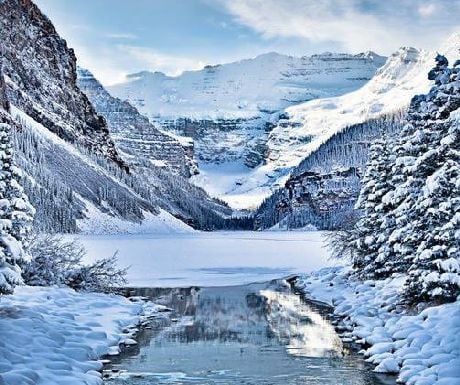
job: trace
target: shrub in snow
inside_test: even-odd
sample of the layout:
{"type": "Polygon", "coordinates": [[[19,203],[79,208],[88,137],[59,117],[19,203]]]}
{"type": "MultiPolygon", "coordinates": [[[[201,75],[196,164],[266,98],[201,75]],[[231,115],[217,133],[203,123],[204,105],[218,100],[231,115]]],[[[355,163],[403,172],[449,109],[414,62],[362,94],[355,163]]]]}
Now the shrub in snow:
{"type": "Polygon", "coordinates": [[[47,235],[38,235],[32,239],[28,250],[31,256],[31,260],[22,264],[23,276],[26,283],[33,286],[49,286],[53,285],[68,286],[76,290],[93,291],[102,291],[106,292],[115,287],[126,283],[126,275],[127,269],[118,268],[116,255],[111,257],[99,260],[92,264],[85,266],[82,262],[85,256],[85,250],[78,242],[71,240],[65,240],[57,236],[47,235]]]}
{"type": "Polygon", "coordinates": [[[117,267],[117,259],[115,254],[114,256],[98,260],[94,264],[81,266],[71,271],[67,276],[66,285],[77,290],[107,292],[112,291],[114,287],[123,285],[127,283],[126,276],[127,268],[121,268],[117,267]]]}
{"type": "Polygon", "coordinates": [[[8,118],[4,112],[0,112],[0,294],[8,294],[13,292],[15,285],[21,283],[21,272],[18,266],[19,262],[27,258],[24,248],[33,218],[34,211],[18,182],[20,171],[12,163],[11,124],[8,118]]]}
{"type": "Polygon", "coordinates": [[[326,241],[331,253],[331,257],[335,259],[342,259],[344,258],[350,261],[355,261],[357,252],[354,240],[358,237],[358,230],[357,223],[360,218],[360,212],[357,210],[349,210],[342,218],[342,220],[339,224],[339,230],[329,232],[325,234],[326,241]]]}

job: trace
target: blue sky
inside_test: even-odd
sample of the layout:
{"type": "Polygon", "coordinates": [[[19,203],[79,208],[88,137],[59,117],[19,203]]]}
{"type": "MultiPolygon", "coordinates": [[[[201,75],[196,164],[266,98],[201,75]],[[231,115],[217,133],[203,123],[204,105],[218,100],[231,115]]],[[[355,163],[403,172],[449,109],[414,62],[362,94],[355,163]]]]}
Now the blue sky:
{"type": "Polygon", "coordinates": [[[223,63],[255,56],[265,52],[274,51],[299,56],[327,51],[356,52],[371,50],[387,55],[403,45],[408,45],[435,50],[450,33],[460,30],[460,0],[228,0],[36,0],[37,4],[51,19],[59,32],[75,50],[81,66],[88,68],[106,85],[122,81],[126,74],[144,70],[158,70],[174,76],[185,70],[198,69],[207,64],[223,63]]]}

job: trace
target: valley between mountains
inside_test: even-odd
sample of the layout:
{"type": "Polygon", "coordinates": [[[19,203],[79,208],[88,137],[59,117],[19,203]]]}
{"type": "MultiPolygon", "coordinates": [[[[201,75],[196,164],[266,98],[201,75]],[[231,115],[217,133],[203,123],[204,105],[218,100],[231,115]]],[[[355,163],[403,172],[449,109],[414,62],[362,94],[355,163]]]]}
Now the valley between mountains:
{"type": "MultiPolygon", "coordinates": [[[[328,25],[356,39],[356,27],[348,19],[364,13],[371,42],[383,17],[366,2],[325,2],[307,13],[335,5],[330,20],[300,24],[308,30],[310,44],[341,46],[346,50],[294,56],[273,51],[169,75],[155,68],[171,61],[190,63],[185,57],[143,54],[147,69],[131,73],[109,85],[100,66],[90,66],[86,49],[98,39],[130,41],[140,37],[124,30],[136,19],[136,32],[150,30],[157,9],[164,9],[164,19],[189,13],[182,23],[193,21],[193,36],[179,36],[175,42],[198,41],[206,47],[202,34],[211,22],[204,13],[227,14],[228,22],[217,23],[223,35],[238,32],[237,39],[248,38],[242,31],[247,27],[263,42],[299,44],[285,27],[261,32],[268,13],[282,4],[267,0],[248,27],[248,19],[233,13],[250,9],[251,1],[210,1],[170,2],[111,2],[110,10],[100,11],[103,0],[81,1],[83,25],[69,21],[76,2],[66,2],[65,29],[57,11],[62,1],[0,0],[0,385],[282,384],[371,385],[460,385],[460,29],[434,20],[440,4],[419,3],[418,16],[426,25],[446,32],[443,41],[426,49],[402,45],[393,33],[394,52],[383,55],[376,49],[350,53],[351,44],[339,44],[321,29],[328,25]],[[88,47],[71,47],[64,37],[70,30],[82,35],[97,30],[88,47]],[[101,28],[122,9],[124,26],[115,34],[101,28]],[[137,10],[149,8],[148,26],[137,10]]],[[[291,1],[300,9],[283,12],[283,18],[295,20],[310,2],[291,1]]],[[[178,23],[163,28],[158,44],[183,30],[178,23]]],[[[137,59],[128,45],[118,44],[115,49],[127,48],[119,63],[137,59]]],[[[386,16],[391,22],[402,16],[406,2],[386,16]]]]}

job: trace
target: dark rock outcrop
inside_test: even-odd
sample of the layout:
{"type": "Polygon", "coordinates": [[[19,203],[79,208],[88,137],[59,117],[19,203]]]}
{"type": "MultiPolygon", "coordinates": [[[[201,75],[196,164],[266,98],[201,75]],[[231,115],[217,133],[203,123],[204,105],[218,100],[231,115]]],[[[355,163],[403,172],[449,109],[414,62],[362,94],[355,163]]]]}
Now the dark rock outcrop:
{"type": "Polygon", "coordinates": [[[121,166],[125,167],[110,137],[105,119],[98,115],[86,96],[77,86],[76,59],[74,52],[58,34],[50,21],[31,0],[5,0],[0,2],[0,41],[4,73],[7,87],[6,92],[11,103],[66,141],[77,144],[93,152],[101,154],[112,160],[121,166]]]}

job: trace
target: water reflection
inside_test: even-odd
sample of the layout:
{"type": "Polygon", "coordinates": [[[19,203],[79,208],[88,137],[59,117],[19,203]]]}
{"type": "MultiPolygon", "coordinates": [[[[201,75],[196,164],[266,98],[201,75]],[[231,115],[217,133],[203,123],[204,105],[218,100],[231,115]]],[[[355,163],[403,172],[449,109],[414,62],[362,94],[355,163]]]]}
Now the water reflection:
{"type": "Polygon", "coordinates": [[[150,289],[137,290],[135,294],[146,296],[175,310],[168,323],[157,323],[143,342],[137,355],[126,357],[112,367],[120,372],[118,377],[109,380],[121,384],[248,384],[329,384],[362,385],[382,383],[359,358],[346,351],[336,333],[323,314],[327,309],[304,302],[291,289],[285,281],[277,281],[272,283],[220,288],[150,289]]]}

